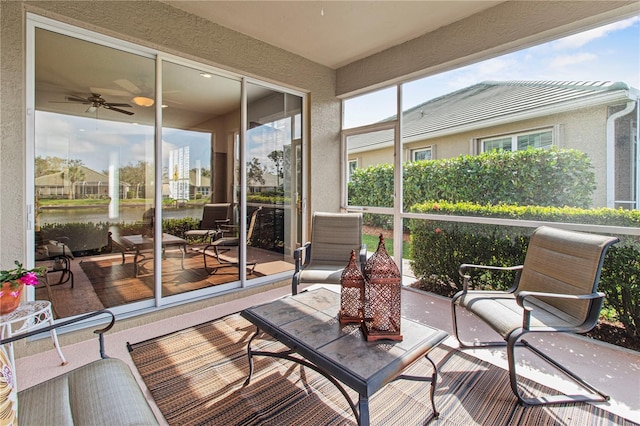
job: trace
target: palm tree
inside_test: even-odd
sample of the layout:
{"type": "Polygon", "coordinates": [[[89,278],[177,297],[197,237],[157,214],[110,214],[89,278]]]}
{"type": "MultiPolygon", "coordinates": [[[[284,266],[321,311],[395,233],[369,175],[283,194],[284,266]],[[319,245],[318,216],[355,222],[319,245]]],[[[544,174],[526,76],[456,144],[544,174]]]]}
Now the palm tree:
{"type": "Polygon", "coordinates": [[[71,189],[69,195],[69,200],[75,199],[75,188],[76,182],[81,181],[85,179],[85,175],[84,166],[82,160],[75,159],[77,160],[68,160],[67,165],[67,170],[62,172],[62,178],[68,179],[71,185],[71,189]]]}

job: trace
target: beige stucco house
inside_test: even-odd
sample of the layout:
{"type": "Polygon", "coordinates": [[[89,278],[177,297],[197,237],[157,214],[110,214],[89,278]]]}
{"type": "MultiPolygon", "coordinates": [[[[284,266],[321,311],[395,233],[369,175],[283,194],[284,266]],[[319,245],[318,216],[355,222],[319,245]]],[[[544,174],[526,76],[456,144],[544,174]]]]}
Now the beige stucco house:
{"type": "MultiPolygon", "coordinates": [[[[588,154],[593,164],[597,185],[593,200],[593,207],[638,208],[637,198],[638,178],[637,166],[633,160],[637,156],[635,143],[638,139],[637,113],[640,91],[621,82],[486,81],[425,102],[407,110],[403,116],[402,145],[403,161],[450,158],[462,155],[472,155],[492,149],[517,149],[554,147],[579,150],[588,154]],[[610,150],[615,156],[611,164],[606,161],[610,150]]],[[[349,138],[348,154],[351,167],[365,167],[392,162],[394,149],[392,139],[365,134],[349,138]]]]}

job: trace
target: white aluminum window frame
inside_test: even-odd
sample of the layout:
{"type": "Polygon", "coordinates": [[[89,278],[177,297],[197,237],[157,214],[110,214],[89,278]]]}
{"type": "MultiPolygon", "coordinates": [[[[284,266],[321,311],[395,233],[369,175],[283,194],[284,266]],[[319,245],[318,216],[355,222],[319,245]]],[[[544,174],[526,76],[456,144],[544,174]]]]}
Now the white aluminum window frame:
{"type": "Polygon", "coordinates": [[[511,133],[481,138],[479,140],[480,148],[480,152],[484,152],[491,151],[486,149],[486,144],[493,141],[510,138],[511,140],[511,152],[518,151],[518,138],[522,136],[528,136],[546,133],[551,133],[551,144],[547,147],[542,147],[539,149],[547,149],[554,146],[557,146],[557,137],[554,127],[546,127],[538,129],[523,131],[515,133],[511,133]]]}
{"type": "Polygon", "coordinates": [[[417,161],[430,160],[434,159],[433,146],[429,145],[424,147],[416,148],[410,150],[410,155],[411,161],[417,161]],[[429,152],[429,158],[427,159],[416,159],[417,155],[418,154],[423,152],[429,152]]]}

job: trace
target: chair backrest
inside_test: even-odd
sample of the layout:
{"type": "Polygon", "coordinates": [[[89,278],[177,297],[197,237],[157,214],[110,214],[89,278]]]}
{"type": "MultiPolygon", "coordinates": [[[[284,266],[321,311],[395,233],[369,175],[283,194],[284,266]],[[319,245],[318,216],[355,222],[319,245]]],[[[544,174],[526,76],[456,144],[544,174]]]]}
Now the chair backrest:
{"type": "Polygon", "coordinates": [[[231,203],[218,203],[216,204],[205,204],[204,206],[202,220],[200,225],[200,229],[217,229],[220,223],[228,220],[230,216],[231,203]]]}
{"type": "Polygon", "coordinates": [[[362,246],[362,229],[363,223],[362,214],[358,213],[337,213],[315,212],[312,217],[311,240],[311,261],[343,262],[345,266],[349,261],[351,250],[355,250],[357,254],[362,246]]]}
{"type": "Polygon", "coordinates": [[[262,209],[262,205],[252,212],[250,220],[249,225],[247,229],[247,245],[251,245],[251,241],[257,217],[259,213],[262,209]]]}
{"type": "MultiPolygon", "coordinates": [[[[533,291],[576,295],[581,294],[590,294],[596,292],[605,255],[609,246],[619,241],[618,238],[571,231],[544,226],[535,230],[530,239],[521,276],[518,285],[517,291],[533,291]]],[[[592,302],[588,300],[581,301],[561,299],[544,298],[544,302],[570,315],[575,318],[584,320],[588,315],[592,302]]]]}

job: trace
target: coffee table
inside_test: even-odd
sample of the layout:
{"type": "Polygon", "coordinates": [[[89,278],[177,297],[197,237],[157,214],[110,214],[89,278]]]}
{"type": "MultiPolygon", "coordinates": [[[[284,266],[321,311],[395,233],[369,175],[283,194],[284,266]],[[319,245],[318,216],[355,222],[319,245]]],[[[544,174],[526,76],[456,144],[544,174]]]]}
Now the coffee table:
{"type": "MultiPolygon", "coordinates": [[[[120,236],[119,239],[118,244],[126,250],[134,250],[134,272],[135,276],[138,276],[138,265],[146,259],[142,251],[152,251],[154,247],[154,240],[153,238],[141,235],[128,235],[126,236],[120,236]]],[[[187,241],[171,234],[163,233],[162,236],[162,249],[164,254],[165,248],[177,246],[181,252],[181,268],[184,269],[184,257],[185,257],[187,241]]],[[[124,250],[123,252],[123,264],[124,262],[124,250]]]]}
{"type": "Polygon", "coordinates": [[[437,366],[427,355],[449,336],[445,332],[402,317],[401,327],[403,338],[401,342],[386,341],[366,342],[359,327],[352,325],[341,326],[337,316],[340,304],[340,294],[325,288],[319,288],[242,310],[240,315],[258,327],[247,346],[249,372],[245,385],[249,384],[254,370],[253,356],[267,356],[290,360],[317,371],[333,383],[346,398],[359,425],[370,425],[369,398],[388,383],[397,379],[416,380],[430,382],[430,396],[433,412],[429,419],[438,416],[434,399],[437,377],[437,366]],[[252,350],[252,342],[263,330],[290,349],[280,352],[272,352],[252,350]],[[433,365],[432,377],[407,376],[401,373],[410,365],[423,356],[433,365]],[[357,408],[341,383],[345,384],[359,394],[357,408]]]}

